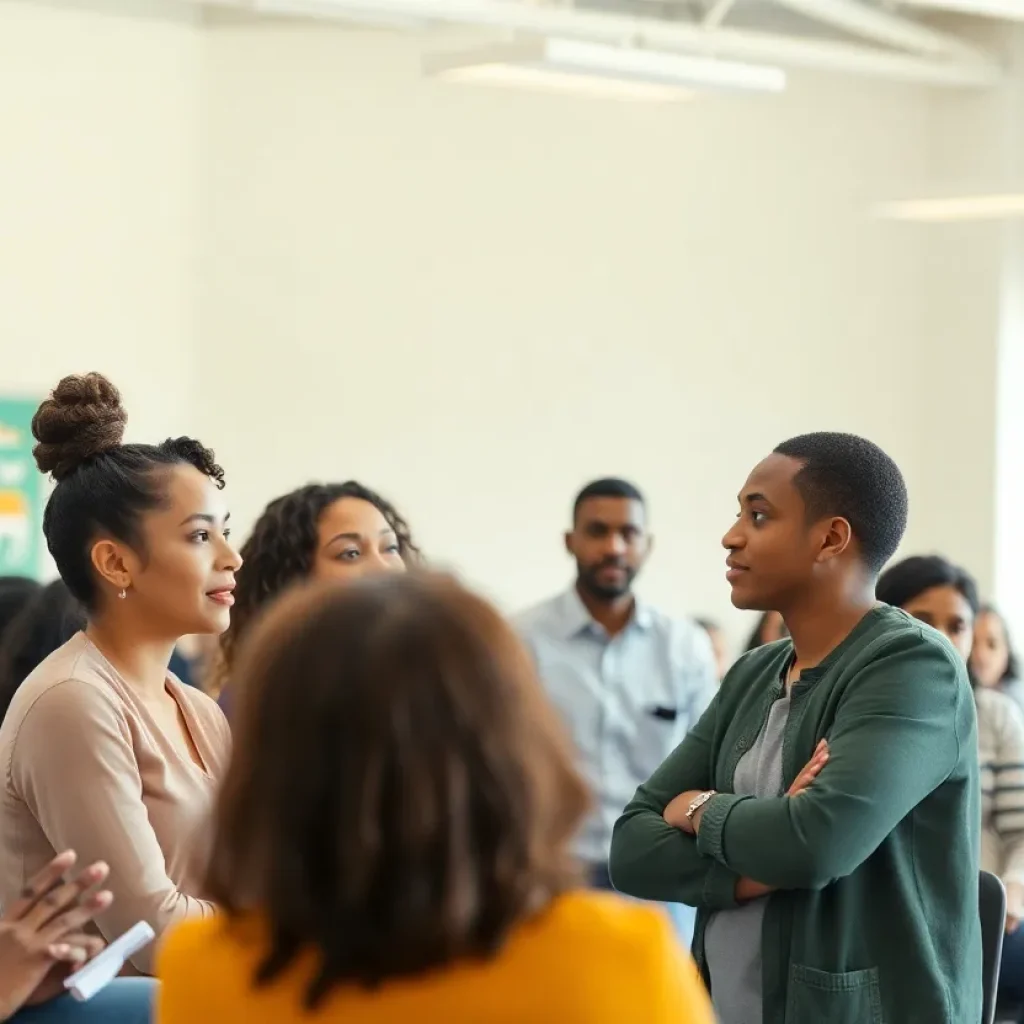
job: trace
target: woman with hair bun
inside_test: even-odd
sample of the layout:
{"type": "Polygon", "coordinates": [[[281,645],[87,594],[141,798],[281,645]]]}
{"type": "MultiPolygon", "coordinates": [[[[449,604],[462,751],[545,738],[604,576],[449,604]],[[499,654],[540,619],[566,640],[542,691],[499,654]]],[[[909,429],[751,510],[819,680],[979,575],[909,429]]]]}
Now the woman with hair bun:
{"type": "MultiPolygon", "coordinates": [[[[0,904],[10,905],[25,885],[59,850],[74,849],[85,863],[104,859],[110,866],[111,907],[96,918],[99,931],[109,941],[143,919],[160,935],[173,922],[214,913],[192,868],[197,846],[202,847],[211,800],[228,761],[230,740],[227,723],[216,703],[167,672],[172,651],[182,635],[221,633],[228,625],[239,556],[229,541],[222,472],[210,450],[191,438],[169,439],[157,445],[121,443],[126,417],[117,389],[99,373],[64,378],[37,411],[32,424],[37,466],[56,481],[42,521],[47,544],[64,584],[85,611],[86,626],[45,659],[16,690],[0,731],[0,904]]],[[[133,969],[151,974],[152,946],[132,957],[133,969]]]]}

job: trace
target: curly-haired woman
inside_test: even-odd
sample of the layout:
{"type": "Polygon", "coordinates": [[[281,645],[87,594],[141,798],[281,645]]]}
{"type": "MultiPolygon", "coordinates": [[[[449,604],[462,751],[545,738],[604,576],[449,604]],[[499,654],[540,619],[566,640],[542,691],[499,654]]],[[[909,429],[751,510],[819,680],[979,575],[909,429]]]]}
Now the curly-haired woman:
{"type": "MultiPolygon", "coordinates": [[[[85,612],[85,628],[55,650],[17,687],[0,732],[0,903],[11,906],[29,880],[61,850],[75,849],[85,863],[108,861],[114,902],[95,921],[104,937],[111,940],[142,918],[160,935],[173,921],[214,913],[192,868],[196,844],[202,845],[214,792],[227,765],[231,740],[226,719],[211,699],[175,679],[167,670],[176,643],[184,634],[220,634],[227,627],[239,557],[229,541],[222,472],[210,450],[191,438],[169,439],[158,445],[121,443],[126,418],[117,389],[96,373],[63,379],[34,416],[35,458],[40,471],[51,474],[56,483],[45,510],[42,530],[65,586],[85,612]]],[[[142,974],[151,972],[152,947],[133,956],[131,965],[142,974]]]]}
{"type": "Polygon", "coordinates": [[[386,572],[402,572],[421,557],[405,520],[387,500],[355,480],[342,483],[308,484],[275,499],[266,507],[241,550],[243,568],[239,571],[230,626],[221,637],[221,661],[217,668],[213,689],[220,692],[223,707],[230,697],[225,688],[229,680],[239,644],[263,608],[296,583],[308,580],[349,579],[386,572]]]}

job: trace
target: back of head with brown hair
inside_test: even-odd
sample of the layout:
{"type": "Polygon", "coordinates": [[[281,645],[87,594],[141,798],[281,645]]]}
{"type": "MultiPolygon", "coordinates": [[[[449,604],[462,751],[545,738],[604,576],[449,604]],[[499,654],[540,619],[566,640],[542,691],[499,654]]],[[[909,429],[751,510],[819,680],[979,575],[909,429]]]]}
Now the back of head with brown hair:
{"type": "Polygon", "coordinates": [[[412,573],[303,589],[286,597],[251,634],[241,651],[236,678],[241,682],[233,761],[219,799],[208,879],[212,897],[232,916],[255,910],[266,918],[271,942],[255,980],[268,982],[289,967],[303,949],[315,950],[317,966],[306,994],[307,1005],[316,1005],[334,984],[349,981],[368,985],[495,952],[515,925],[577,880],[569,845],[589,802],[559,724],[539,685],[528,653],[495,609],[448,577],[412,573]]]}

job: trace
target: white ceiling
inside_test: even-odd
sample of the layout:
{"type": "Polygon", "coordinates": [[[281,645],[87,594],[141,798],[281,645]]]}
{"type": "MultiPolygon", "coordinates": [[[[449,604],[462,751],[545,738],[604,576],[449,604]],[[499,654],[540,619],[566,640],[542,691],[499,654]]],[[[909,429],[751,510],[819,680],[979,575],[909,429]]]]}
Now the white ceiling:
{"type": "Polygon", "coordinates": [[[1011,33],[1024,33],[1024,0],[193,0],[209,8],[230,8],[245,16],[315,18],[421,30],[436,26],[462,26],[511,33],[527,33],[712,56],[961,88],[989,87],[1003,78],[1011,33]]]}

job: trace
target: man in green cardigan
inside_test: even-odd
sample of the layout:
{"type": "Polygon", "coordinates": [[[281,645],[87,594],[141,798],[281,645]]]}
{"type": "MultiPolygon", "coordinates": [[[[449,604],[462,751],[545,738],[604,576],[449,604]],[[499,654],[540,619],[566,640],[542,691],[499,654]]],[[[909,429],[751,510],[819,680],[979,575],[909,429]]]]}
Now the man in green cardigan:
{"type": "Polygon", "coordinates": [[[691,904],[699,909],[693,950],[723,1024],[978,1024],[982,1013],[981,948],[978,899],[980,804],[975,707],[963,662],[939,633],[874,599],[876,577],[903,537],[907,518],[906,484],[894,462],[876,446],[851,434],[817,433],[788,440],[754,469],[740,492],[738,520],[724,537],[733,604],[742,609],[780,611],[792,637],[756,650],[737,662],[699,723],[634,797],[615,826],[609,867],[614,887],[635,897],[691,904]]]}

